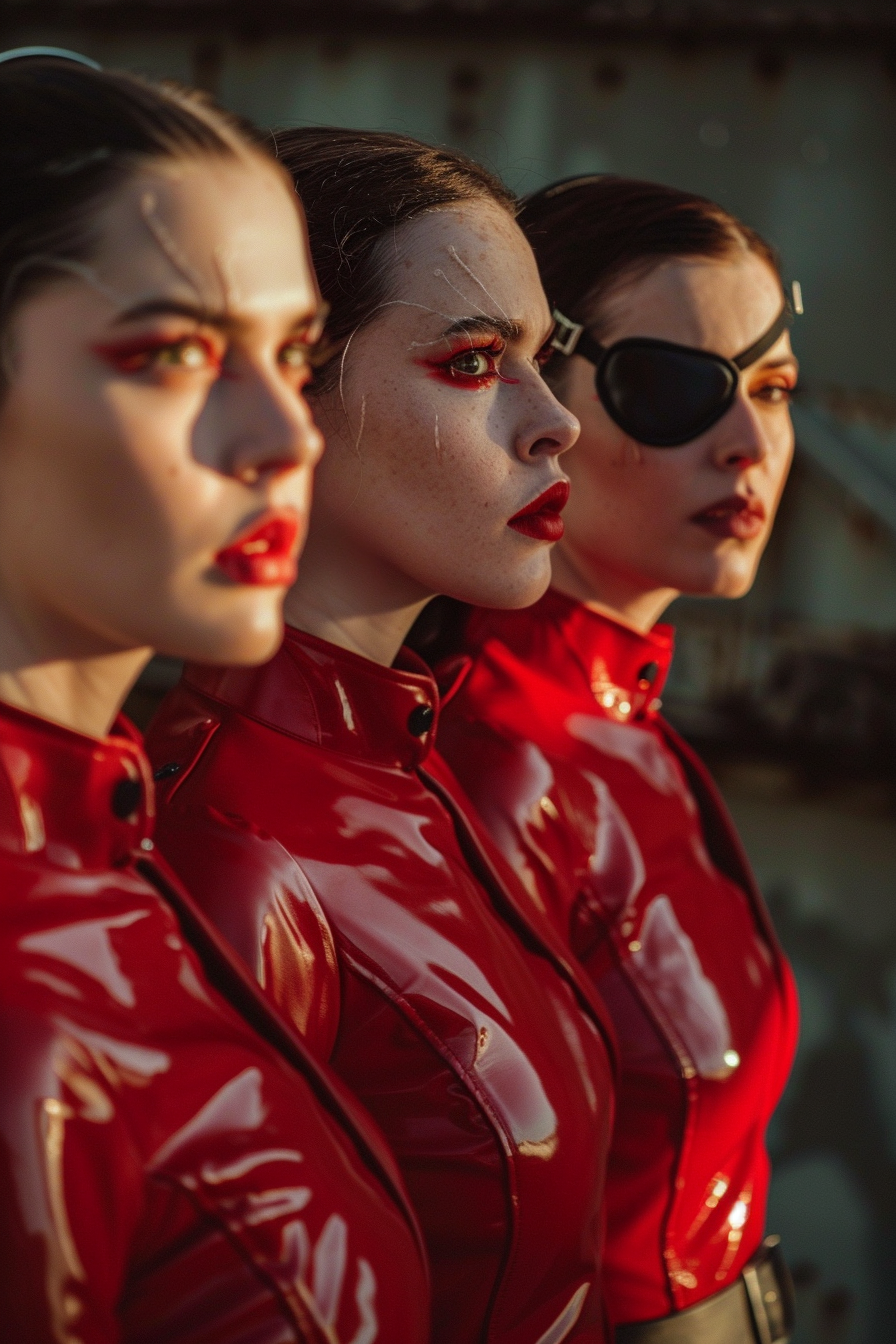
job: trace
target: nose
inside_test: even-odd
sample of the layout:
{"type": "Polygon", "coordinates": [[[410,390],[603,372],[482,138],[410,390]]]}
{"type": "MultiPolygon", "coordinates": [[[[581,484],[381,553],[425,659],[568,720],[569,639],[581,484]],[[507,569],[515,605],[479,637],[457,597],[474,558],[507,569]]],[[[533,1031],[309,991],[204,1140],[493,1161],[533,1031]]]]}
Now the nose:
{"type": "Polygon", "coordinates": [[[236,377],[221,384],[225,404],[222,408],[227,435],[226,460],[221,465],[227,473],[252,486],[264,478],[276,477],[300,468],[314,468],[322,453],[324,441],[304,397],[275,371],[243,368],[236,377]]]}
{"type": "Polygon", "coordinates": [[[526,409],[516,440],[517,455],[526,462],[549,456],[559,456],[573,446],[579,436],[581,427],[578,420],[554,395],[547,383],[536,373],[530,386],[526,388],[526,409]]]}
{"type": "Polygon", "coordinates": [[[765,429],[755,407],[747,395],[740,392],[731,408],[712,431],[712,455],[717,466],[724,469],[739,469],[761,462],[768,454],[769,445],[765,429]]]}

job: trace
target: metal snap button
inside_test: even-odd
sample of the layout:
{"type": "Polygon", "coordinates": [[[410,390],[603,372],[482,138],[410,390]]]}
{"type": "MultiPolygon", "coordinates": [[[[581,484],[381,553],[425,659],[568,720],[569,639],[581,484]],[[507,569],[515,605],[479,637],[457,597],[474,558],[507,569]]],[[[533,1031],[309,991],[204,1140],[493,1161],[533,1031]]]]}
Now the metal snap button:
{"type": "Polygon", "coordinates": [[[655,680],[659,672],[659,664],[655,661],[651,661],[643,666],[638,673],[638,687],[642,690],[646,690],[650,688],[655,680]]]}
{"type": "Polygon", "coordinates": [[[433,707],[427,704],[418,704],[411,712],[407,721],[408,730],[413,736],[422,737],[431,728],[435,717],[433,707]]]}
{"type": "Polygon", "coordinates": [[[156,770],[153,777],[156,783],[178,774],[182,768],[181,764],[177,762],[170,762],[163,765],[156,770]]]}

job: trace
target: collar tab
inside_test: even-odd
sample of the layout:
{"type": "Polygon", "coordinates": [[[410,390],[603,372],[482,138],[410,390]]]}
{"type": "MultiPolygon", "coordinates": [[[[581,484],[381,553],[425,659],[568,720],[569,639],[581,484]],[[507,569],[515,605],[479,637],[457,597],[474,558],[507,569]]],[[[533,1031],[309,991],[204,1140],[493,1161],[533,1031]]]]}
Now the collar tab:
{"type": "Polygon", "coordinates": [[[0,707],[0,771],[5,787],[0,790],[0,848],[22,854],[42,854],[54,866],[70,869],[105,869],[122,865],[135,852],[153,849],[154,793],[150,770],[135,730],[122,719],[107,738],[92,738],[3,703],[0,707]]]}
{"type": "Polygon", "coordinates": [[[384,666],[289,626],[280,650],[270,662],[258,669],[224,669],[190,666],[184,675],[188,685],[277,730],[337,752],[378,765],[410,771],[424,762],[434,744],[440,705],[438,688],[426,664],[407,648],[401,650],[393,667],[384,666]]]}
{"type": "Polygon", "coordinates": [[[669,625],[660,623],[645,634],[605,610],[585,604],[551,588],[537,606],[561,633],[564,645],[585,675],[597,705],[610,718],[621,723],[642,721],[656,717],[661,708],[661,693],[667,677],[674,651],[674,629],[669,625]]]}

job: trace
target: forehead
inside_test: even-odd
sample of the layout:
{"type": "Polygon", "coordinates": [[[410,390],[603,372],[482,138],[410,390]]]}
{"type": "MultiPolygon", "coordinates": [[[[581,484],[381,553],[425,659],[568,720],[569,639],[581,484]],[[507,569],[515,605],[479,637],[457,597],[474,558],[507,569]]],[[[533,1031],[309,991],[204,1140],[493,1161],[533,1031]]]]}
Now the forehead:
{"type": "Polygon", "coordinates": [[[100,241],[94,264],[103,282],[128,300],[154,290],[202,299],[218,307],[266,307],[306,301],[316,293],[300,211],[283,178],[260,157],[247,156],[230,158],[209,156],[150,166],[130,177],[107,205],[100,218],[100,241]]]}
{"type": "Polygon", "coordinates": [[[393,288],[397,298],[427,304],[433,311],[453,318],[484,313],[509,317],[542,329],[550,318],[532,250],[515,221],[499,206],[489,201],[474,201],[432,210],[411,220],[397,232],[393,257],[393,288]]]}
{"type": "Polygon", "coordinates": [[[636,335],[649,336],[715,351],[731,358],[750,345],[775,321],[783,302],[782,285],[768,263],[753,253],[746,251],[724,259],[695,258],[672,259],[617,289],[606,304],[607,326],[602,335],[606,341],[636,335]]]}

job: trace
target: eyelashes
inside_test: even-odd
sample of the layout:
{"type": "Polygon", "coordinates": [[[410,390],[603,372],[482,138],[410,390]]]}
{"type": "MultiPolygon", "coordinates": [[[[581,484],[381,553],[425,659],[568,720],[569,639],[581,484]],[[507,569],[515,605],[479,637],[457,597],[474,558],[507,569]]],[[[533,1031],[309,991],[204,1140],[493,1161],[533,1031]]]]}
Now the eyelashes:
{"type": "MultiPolygon", "coordinates": [[[[220,344],[200,335],[193,334],[177,339],[142,336],[123,341],[94,346],[92,351],[118,372],[123,374],[158,373],[195,373],[210,372],[219,377],[227,377],[223,365],[225,351],[220,344]]],[[[332,352],[319,337],[309,341],[306,336],[297,336],[286,341],[276,353],[279,367],[301,376],[305,383],[315,369],[325,362],[332,352]]]]}
{"type": "Polygon", "coordinates": [[[751,393],[752,397],[771,405],[790,404],[798,390],[798,383],[767,383],[761,386],[751,393]]]}
{"type": "Polygon", "coordinates": [[[496,381],[514,385],[520,381],[506,376],[501,373],[497,362],[506,349],[505,343],[496,338],[488,344],[480,346],[465,345],[442,359],[425,359],[418,362],[428,369],[433,377],[452,386],[475,390],[490,386],[496,381]]]}
{"type": "Polygon", "coordinates": [[[92,347],[95,353],[118,372],[135,374],[150,370],[196,372],[207,369],[220,374],[222,362],[220,354],[209,340],[200,336],[193,335],[177,340],[141,337],[92,347]]]}

